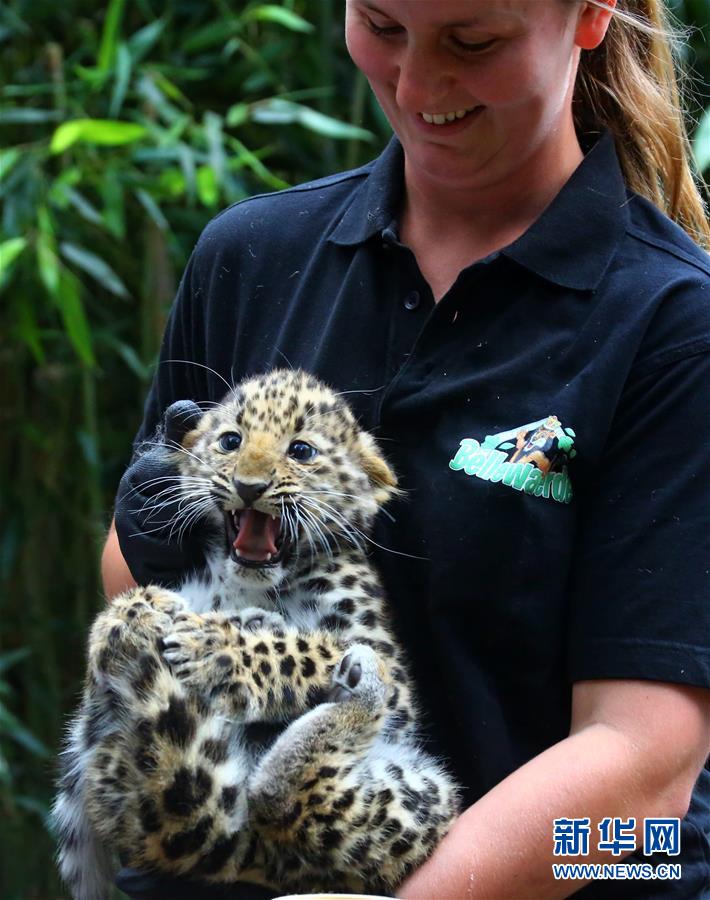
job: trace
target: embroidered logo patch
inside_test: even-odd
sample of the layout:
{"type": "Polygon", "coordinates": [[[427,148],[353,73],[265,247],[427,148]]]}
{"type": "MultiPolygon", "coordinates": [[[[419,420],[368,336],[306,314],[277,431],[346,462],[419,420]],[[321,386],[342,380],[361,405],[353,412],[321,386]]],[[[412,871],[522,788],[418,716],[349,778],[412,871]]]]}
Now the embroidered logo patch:
{"type": "Polygon", "coordinates": [[[530,495],[568,504],[574,495],[566,463],[576,455],[574,444],[575,432],[570,428],[563,428],[558,418],[552,415],[543,419],[500,433],[486,436],[482,443],[472,438],[463,438],[454,457],[449,463],[450,468],[493,483],[500,483],[530,495]]]}

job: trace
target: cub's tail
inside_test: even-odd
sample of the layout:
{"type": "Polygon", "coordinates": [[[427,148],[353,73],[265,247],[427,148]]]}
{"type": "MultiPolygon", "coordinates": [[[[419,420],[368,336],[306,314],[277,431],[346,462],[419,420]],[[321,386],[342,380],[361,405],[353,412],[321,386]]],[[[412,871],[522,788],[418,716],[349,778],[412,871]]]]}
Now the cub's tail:
{"type": "Polygon", "coordinates": [[[57,860],[60,873],[74,900],[108,900],[111,893],[113,866],[111,856],[96,833],[87,815],[85,800],[85,773],[90,755],[86,733],[88,723],[85,717],[77,715],[71,723],[67,743],[60,758],[59,790],[50,815],[50,824],[58,842],[57,860]]]}

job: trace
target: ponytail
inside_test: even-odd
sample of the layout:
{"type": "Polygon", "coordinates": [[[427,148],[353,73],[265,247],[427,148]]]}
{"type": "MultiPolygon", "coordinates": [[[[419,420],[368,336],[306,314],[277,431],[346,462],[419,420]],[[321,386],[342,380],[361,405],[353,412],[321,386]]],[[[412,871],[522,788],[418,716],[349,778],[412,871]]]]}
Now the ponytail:
{"type": "MultiPolygon", "coordinates": [[[[596,49],[582,52],[574,96],[575,123],[579,133],[608,129],[614,137],[625,179],[629,187],[652,202],[687,231],[694,240],[706,247],[710,247],[710,226],[705,205],[692,173],[690,147],[686,131],[674,57],[676,39],[665,10],[663,0],[619,0],[604,40],[596,49]]],[[[603,7],[603,0],[588,0],[603,7]]]]}

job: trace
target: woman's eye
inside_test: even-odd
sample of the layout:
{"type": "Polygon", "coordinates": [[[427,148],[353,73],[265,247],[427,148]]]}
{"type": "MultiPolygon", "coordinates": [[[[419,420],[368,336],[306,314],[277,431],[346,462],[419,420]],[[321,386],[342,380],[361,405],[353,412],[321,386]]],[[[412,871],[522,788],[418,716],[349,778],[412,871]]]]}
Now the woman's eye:
{"type": "Polygon", "coordinates": [[[496,43],[496,38],[481,42],[466,42],[454,37],[453,42],[457,48],[465,52],[472,53],[479,53],[486,50],[494,44],[496,43]]]}
{"type": "Polygon", "coordinates": [[[293,441],[290,445],[288,451],[288,456],[293,459],[300,462],[304,462],[312,460],[318,453],[317,449],[311,445],[303,441],[293,441]]]}
{"type": "Polygon", "coordinates": [[[241,435],[235,432],[228,432],[221,435],[218,442],[219,448],[226,452],[231,452],[237,450],[241,444],[242,440],[241,435]]]}
{"type": "Polygon", "coordinates": [[[397,34],[401,32],[402,26],[395,25],[389,26],[380,26],[368,18],[367,23],[369,28],[373,34],[380,36],[389,36],[397,34]]]}

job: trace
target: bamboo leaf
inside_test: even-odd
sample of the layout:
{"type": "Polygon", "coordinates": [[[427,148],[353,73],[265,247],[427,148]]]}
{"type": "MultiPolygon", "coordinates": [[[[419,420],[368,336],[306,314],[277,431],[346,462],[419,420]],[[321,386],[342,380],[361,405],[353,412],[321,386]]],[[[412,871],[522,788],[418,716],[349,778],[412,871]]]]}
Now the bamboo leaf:
{"type": "Polygon", "coordinates": [[[50,142],[50,152],[54,154],[62,153],[79,140],[82,128],[82,120],[74,120],[67,122],[61,124],[55,131],[50,142]]]}
{"type": "Polygon", "coordinates": [[[303,107],[298,119],[300,125],[317,133],[331,138],[343,140],[348,139],[357,139],[369,142],[374,140],[374,134],[367,130],[323,114],[308,107],[303,107]]]}
{"type": "Polygon", "coordinates": [[[101,42],[98,55],[97,66],[100,71],[105,73],[112,67],[116,54],[125,0],[110,0],[105,16],[101,42]]]}
{"type": "Polygon", "coordinates": [[[124,299],[128,299],[130,295],[123,282],[110,266],[101,258],[87,249],[64,241],[60,246],[62,255],[96,280],[100,285],[114,294],[124,299]]]}
{"type": "Polygon", "coordinates": [[[66,333],[80,361],[89,368],[93,368],[96,364],[92,346],[91,332],[81,298],[80,283],[76,277],[67,268],[62,268],[59,281],[59,288],[55,297],[63,322],[66,333]]]}
{"type": "Polygon", "coordinates": [[[161,231],[169,231],[169,224],[157,203],[149,193],[142,189],[136,189],[136,196],[148,215],[161,231]]]}
{"type": "Polygon", "coordinates": [[[212,112],[206,112],[204,120],[205,135],[207,142],[209,161],[210,165],[214,172],[217,185],[221,187],[223,183],[226,166],[223,142],[223,122],[222,117],[212,112]]]}
{"type": "Polygon", "coordinates": [[[113,165],[104,171],[99,187],[100,192],[103,203],[103,220],[108,231],[120,239],[124,238],[126,229],[125,224],[125,215],[124,192],[122,183],[119,173],[113,165]]]}
{"type": "Polygon", "coordinates": [[[211,207],[216,205],[219,196],[219,192],[217,182],[214,171],[211,166],[201,166],[197,168],[196,177],[196,185],[198,197],[204,206],[211,207]]]}
{"type": "Polygon", "coordinates": [[[188,108],[192,105],[189,99],[178,87],[175,83],[159,72],[153,72],[152,76],[155,83],[164,94],[169,98],[188,108]]]}
{"type": "Polygon", "coordinates": [[[9,765],[5,756],[0,748],[0,784],[4,785],[7,787],[11,786],[12,780],[11,773],[9,765]]]}
{"type": "Polygon", "coordinates": [[[178,146],[178,156],[183,179],[182,191],[187,193],[188,198],[193,201],[197,190],[196,179],[196,165],[194,152],[190,146],[181,142],[178,146]]]}
{"type": "Polygon", "coordinates": [[[32,304],[25,298],[18,295],[14,300],[15,320],[15,332],[17,336],[29,349],[38,364],[44,364],[46,357],[41,340],[41,332],[38,326],[32,304]]]}
{"type": "Polygon", "coordinates": [[[132,58],[128,47],[123,43],[118,46],[116,61],[116,75],[113,90],[109,107],[109,115],[113,118],[118,116],[123,105],[130,80],[132,68],[132,58]]]}
{"type": "Polygon", "coordinates": [[[153,374],[153,366],[144,364],[133,347],[118,339],[109,332],[104,332],[101,336],[102,344],[107,345],[113,349],[124,361],[129,369],[143,382],[148,382],[153,374]]]}
{"type": "Polygon", "coordinates": [[[103,225],[103,219],[100,213],[80,192],[73,188],[67,187],[65,191],[67,199],[71,204],[84,219],[92,224],[103,225]]]}
{"type": "Polygon", "coordinates": [[[4,125],[11,124],[35,124],[55,121],[62,118],[62,113],[57,110],[36,109],[32,108],[2,107],[0,110],[0,124],[4,125]]]}
{"type": "Polygon", "coordinates": [[[227,112],[226,117],[226,124],[230,127],[238,127],[248,120],[249,116],[249,105],[243,102],[231,106],[227,112]]]}
{"type": "Polygon", "coordinates": [[[50,143],[50,153],[57,154],[63,152],[78,141],[96,145],[117,146],[133,143],[140,140],[147,135],[148,129],[143,125],[115,120],[89,119],[76,119],[62,124],[55,131],[50,143]]]}
{"type": "Polygon", "coordinates": [[[166,23],[164,19],[159,19],[140,29],[131,36],[128,41],[128,47],[134,62],[140,61],[150,50],[163,33],[166,23]]]}
{"type": "Polygon", "coordinates": [[[375,138],[371,132],[364,129],[325,115],[307,106],[279,98],[272,98],[252,106],[251,117],[253,121],[269,124],[277,124],[296,123],[319,134],[336,139],[357,139],[365,141],[371,141],[375,138]]]}
{"type": "Polygon", "coordinates": [[[27,240],[22,237],[15,237],[0,243],[0,291],[9,281],[14,263],[19,257],[25,249],[27,245],[27,240]]]}
{"type": "Polygon", "coordinates": [[[273,4],[266,4],[251,8],[243,16],[243,21],[265,21],[277,23],[292,31],[304,33],[309,33],[314,31],[314,25],[292,11],[284,7],[273,4]]]}
{"type": "Polygon", "coordinates": [[[169,102],[164,93],[157,85],[154,73],[140,77],[137,86],[138,94],[156,109],[163,120],[169,123],[172,123],[181,118],[182,115],[179,109],[169,102]]]}
{"type": "Polygon", "coordinates": [[[11,170],[20,158],[21,155],[19,150],[15,147],[4,150],[0,150],[0,181],[9,174],[11,170]]]}
{"type": "Polygon", "coordinates": [[[59,286],[59,262],[56,253],[53,241],[53,237],[46,232],[40,232],[37,238],[36,245],[36,250],[40,279],[51,296],[56,296],[59,286]]]}
{"type": "Polygon", "coordinates": [[[221,18],[197,30],[186,38],[183,44],[183,50],[189,54],[201,51],[216,45],[222,45],[241,29],[241,23],[236,19],[226,19],[221,18]]]}
{"type": "Polygon", "coordinates": [[[183,196],[186,192],[186,181],[183,173],[178,167],[170,167],[162,171],[158,180],[158,184],[161,194],[171,199],[176,199],[183,196]]]}
{"type": "Polygon", "coordinates": [[[261,161],[258,155],[247,148],[242,142],[235,138],[230,138],[229,144],[236,152],[234,156],[230,156],[229,161],[230,170],[238,170],[239,168],[248,167],[266,184],[277,190],[289,187],[289,184],[272,173],[268,169],[261,161]]]}

